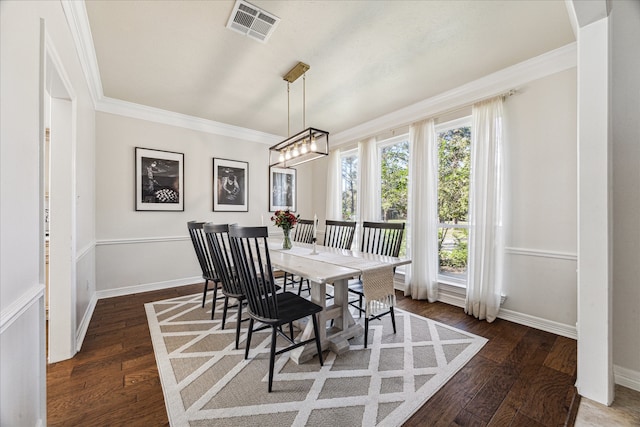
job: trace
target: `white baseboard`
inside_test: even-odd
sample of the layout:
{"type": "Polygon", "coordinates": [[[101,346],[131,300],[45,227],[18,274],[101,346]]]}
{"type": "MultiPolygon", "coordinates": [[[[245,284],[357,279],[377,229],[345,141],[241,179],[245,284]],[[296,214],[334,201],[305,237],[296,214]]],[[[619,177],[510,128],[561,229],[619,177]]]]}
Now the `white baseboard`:
{"type": "Polygon", "coordinates": [[[636,391],[640,392],[640,372],[621,367],[617,365],[614,365],[614,375],[615,383],[622,386],[629,388],[636,391]]]}
{"type": "MultiPolygon", "coordinates": [[[[91,300],[80,326],[77,336],[78,350],[79,351],[87,331],[97,300],[107,298],[121,296],[194,284],[202,281],[201,277],[194,277],[139,285],[107,290],[98,291],[91,300]]],[[[529,315],[509,310],[501,309],[499,313],[498,318],[573,339],[577,339],[577,332],[575,327],[529,315]]],[[[631,370],[618,366],[614,366],[615,383],[640,392],[640,372],[631,370]]],[[[445,292],[439,292],[438,301],[461,308],[465,307],[465,297],[445,292]]],[[[404,290],[404,284],[396,278],[394,288],[404,290]]]]}
{"type": "Polygon", "coordinates": [[[188,285],[203,282],[202,276],[193,277],[145,284],[98,291],[96,292],[97,300],[101,299],[127,295],[138,293],[165,289],[180,286],[188,285]]]}
{"type": "Polygon", "coordinates": [[[86,310],[78,328],[76,334],[76,352],[80,352],[85,337],[98,300],[97,295],[98,294],[94,294],[91,299],[86,310]]]}
{"type": "Polygon", "coordinates": [[[577,331],[576,327],[537,317],[505,309],[501,309],[498,314],[498,318],[527,326],[576,340],[577,340],[577,331]]]}
{"type": "MultiPolygon", "coordinates": [[[[573,339],[577,339],[577,331],[575,327],[563,324],[549,320],[509,310],[505,309],[501,309],[498,314],[498,318],[548,332],[573,339]]],[[[438,297],[438,301],[451,305],[463,308],[465,307],[465,300],[464,296],[454,294],[440,291],[438,297]]]]}

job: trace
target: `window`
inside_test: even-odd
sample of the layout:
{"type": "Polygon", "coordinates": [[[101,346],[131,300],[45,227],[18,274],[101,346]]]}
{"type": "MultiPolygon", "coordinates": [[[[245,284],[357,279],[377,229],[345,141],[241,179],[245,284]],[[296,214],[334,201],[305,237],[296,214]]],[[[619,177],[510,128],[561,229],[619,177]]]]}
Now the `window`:
{"type": "Polygon", "coordinates": [[[342,220],[349,221],[357,221],[357,210],[358,202],[357,198],[358,178],[358,154],[357,150],[351,150],[341,154],[342,193],[341,201],[342,211],[342,220]]]}
{"type": "Polygon", "coordinates": [[[467,275],[468,237],[469,231],[468,222],[470,176],[471,136],[471,117],[446,123],[437,127],[439,168],[438,175],[438,208],[439,226],[438,233],[439,281],[447,283],[466,284],[467,275]]]}
{"type": "MultiPolygon", "coordinates": [[[[408,184],[409,146],[408,135],[404,135],[382,141],[378,144],[380,151],[379,155],[380,163],[380,181],[381,187],[380,191],[381,215],[382,220],[386,222],[407,222],[408,198],[408,184]]],[[[400,252],[400,256],[406,255],[406,228],[400,252]]]]}

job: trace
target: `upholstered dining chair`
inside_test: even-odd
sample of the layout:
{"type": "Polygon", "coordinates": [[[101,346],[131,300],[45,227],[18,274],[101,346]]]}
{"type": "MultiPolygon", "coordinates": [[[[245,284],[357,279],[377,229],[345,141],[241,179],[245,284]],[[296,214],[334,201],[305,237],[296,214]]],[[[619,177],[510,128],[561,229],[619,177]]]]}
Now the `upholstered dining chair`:
{"type": "Polygon", "coordinates": [[[207,245],[203,230],[204,222],[190,221],[187,224],[189,233],[191,238],[202,273],[202,277],[205,281],[203,294],[202,307],[205,306],[206,297],[209,290],[213,290],[214,294],[213,297],[211,318],[213,319],[214,317],[216,301],[218,300],[217,292],[220,281],[218,277],[212,261],[210,252],[207,245]],[[209,288],[209,282],[213,282],[213,289],[209,288]]]}
{"type": "Polygon", "coordinates": [[[226,321],[230,298],[235,299],[237,307],[236,334],[235,347],[238,350],[239,344],[241,322],[248,319],[242,319],[242,312],[243,304],[246,299],[241,286],[239,278],[234,269],[229,245],[228,224],[218,224],[206,223],[203,228],[206,239],[212,258],[213,264],[217,272],[222,285],[221,290],[224,296],[224,305],[223,309],[221,329],[224,329],[226,321]]]}
{"type": "MultiPolygon", "coordinates": [[[[393,286],[393,268],[388,268],[383,271],[371,272],[363,274],[360,278],[349,281],[349,292],[358,296],[358,300],[349,302],[350,305],[358,309],[360,317],[365,313],[365,349],[367,345],[368,325],[370,320],[378,319],[387,314],[391,315],[394,333],[396,332],[395,319],[393,304],[395,297],[393,286]],[[387,311],[372,313],[371,303],[376,302],[388,307],[387,311]],[[367,304],[363,308],[363,298],[367,304]]],[[[363,229],[360,250],[363,252],[380,255],[398,257],[400,251],[405,227],[405,223],[370,222],[363,222],[363,229]]]]}
{"type": "Polygon", "coordinates": [[[245,360],[248,356],[255,322],[260,322],[272,330],[270,353],[268,391],[272,391],[275,356],[315,341],[321,367],[323,363],[322,352],[319,334],[317,315],[323,308],[316,304],[290,292],[283,292],[277,293],[273,278],[271,261],[267,242],[268,234],[267,227],[248,227],[230,226],[229,231],[229,237],[234,266],[239,278],[243,292],[248,302],[249,325],[245,351],[245,360]],[[312,318],[315,337],[302,341],[296,342],[282,332],[282,326],[309,316],[312,318]],[[278,333],[291,344],[285,348],[276,351],[276,345],[278,333]]]}

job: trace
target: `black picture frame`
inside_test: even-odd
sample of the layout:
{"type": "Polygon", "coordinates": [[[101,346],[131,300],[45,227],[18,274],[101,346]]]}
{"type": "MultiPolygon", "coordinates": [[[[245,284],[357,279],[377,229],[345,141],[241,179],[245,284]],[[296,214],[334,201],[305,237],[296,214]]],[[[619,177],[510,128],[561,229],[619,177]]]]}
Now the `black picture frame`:
{"type": "Polygon", "coordinates": [[[248,162],[217,158],[213,158],[213,211],[224,212],[248,212],[249,197],[248,197],[249,167],[248,162]]]}
{"type": "Polygon", "coordinates": [[[296,195],[297,187],[297,173],[296,169],[275,167],[269,167],[269,211],[274,212],[278,210],[289,210],[295,212],[297,209],[297,199],[296,195]]]}
{"type": "Polygon", "coordinates": [[[184,211],[184,154],[175,152],[137,147],[135,147],[135,211],[184,211]]]}

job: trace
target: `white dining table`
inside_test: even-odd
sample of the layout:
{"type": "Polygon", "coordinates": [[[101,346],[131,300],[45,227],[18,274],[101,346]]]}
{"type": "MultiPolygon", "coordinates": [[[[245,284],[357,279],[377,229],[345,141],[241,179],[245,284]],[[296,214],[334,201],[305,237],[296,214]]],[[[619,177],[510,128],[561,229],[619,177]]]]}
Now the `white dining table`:
{"type": "MultiPolygon", "coordinates": [[[[311,301],[324,308],[318,315],[319,332],[322,349],[341,354],[349,350],[349,339],[364,334],[363,326],[357,323],[349,310],[348,297],[348,280],[360,275],[365,271],[385,266],[394,267],[411,263],[409,258],[384,256],[354,251],[331,248],[317,245],[314,249],[311,244],[295,243],[292,249],[282,250],[282,239],[269,239],[268,243],[272,267],[309,279],[311,283],[311,301]],[[334,285],[334,298],[328,301],[326,296],[327,284],[334,285]],[[332,325],[326,325],[333,319],[332,325]]],[[[316,344],[312,343],[292,350],[290,356],[296,363],[302,363],[311,359],[317,353],[316,344]]],[[[304,340],[314,336],[312,321],[307,321],[300,338],[304,340]]]]}

